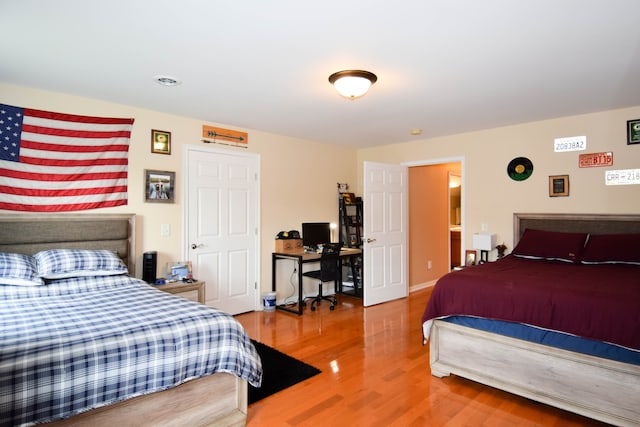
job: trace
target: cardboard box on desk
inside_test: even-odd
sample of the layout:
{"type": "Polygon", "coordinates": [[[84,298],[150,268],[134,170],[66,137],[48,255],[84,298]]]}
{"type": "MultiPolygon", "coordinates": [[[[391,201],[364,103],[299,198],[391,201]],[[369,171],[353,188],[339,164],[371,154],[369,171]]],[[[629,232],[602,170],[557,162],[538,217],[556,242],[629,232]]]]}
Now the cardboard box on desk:
{"type": "Polygon", "coordinates": [[[302,239],[275,239],[275,252],[283,253],[290,252],[297,252],[303,250],[302,239]]]}

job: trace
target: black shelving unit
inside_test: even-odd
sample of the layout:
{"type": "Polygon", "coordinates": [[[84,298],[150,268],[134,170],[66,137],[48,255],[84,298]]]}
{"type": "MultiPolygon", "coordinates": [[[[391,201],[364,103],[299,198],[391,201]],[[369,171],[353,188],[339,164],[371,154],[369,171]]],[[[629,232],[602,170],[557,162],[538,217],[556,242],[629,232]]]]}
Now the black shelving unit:
{"type": "MultiPolygon", "coordinates": [[[[351,193],[340,193],[339,204],[339,220],[340,240],[345,247],[362,249],[363,204],[361,197],[356,197],[351,193]]],[[[344,264],[343,273],[343,285],[340,293],[362,297],[362,255],[350,257],[349,264],[344,264]]]]}

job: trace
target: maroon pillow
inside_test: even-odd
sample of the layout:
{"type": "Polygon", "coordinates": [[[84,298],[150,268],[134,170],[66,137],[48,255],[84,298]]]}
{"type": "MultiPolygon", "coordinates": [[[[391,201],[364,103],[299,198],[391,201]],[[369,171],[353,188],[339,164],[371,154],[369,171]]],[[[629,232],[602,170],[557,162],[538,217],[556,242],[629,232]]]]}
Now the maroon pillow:
{"type": "Polygon", "coordinates": [[[590,235],[582,256],[582,262],[590,264],[597,263],[616,263],[640,265],[640,234],[608,234],[606,235],[590,235]]]}
{"type": "Polygon", "coordinates": [[[531,229],[526,229],[523,234],[519,242],[512,252],[515,256],[538,259],[559,260],[569,262],[576,262],[580,259],[588,233],[578,233],[556,232],[531,229]]]}

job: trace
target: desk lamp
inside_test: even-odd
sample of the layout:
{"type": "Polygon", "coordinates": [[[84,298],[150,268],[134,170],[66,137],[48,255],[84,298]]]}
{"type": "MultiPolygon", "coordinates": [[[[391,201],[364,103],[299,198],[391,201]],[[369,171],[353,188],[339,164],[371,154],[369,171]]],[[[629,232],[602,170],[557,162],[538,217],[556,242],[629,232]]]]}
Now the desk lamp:
{"type": "Polygon", "coordinates": [[[496,234],[475,233],[473,236],[473,246],[475,250],[480,250],[480,259],[479,264],[488,262],[488,256],[489,252],[495,248],[496,244],[496,234]]]}

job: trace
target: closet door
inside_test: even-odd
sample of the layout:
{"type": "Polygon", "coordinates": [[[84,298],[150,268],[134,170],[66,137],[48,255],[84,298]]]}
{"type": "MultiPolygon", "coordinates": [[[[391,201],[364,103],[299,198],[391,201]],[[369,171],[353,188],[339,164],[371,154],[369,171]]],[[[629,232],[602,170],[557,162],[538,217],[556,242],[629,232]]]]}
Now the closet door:
{"type": "Polygon", "coordinates": [[[259,275],[258,267],[259,219],[259,155],[243,153],[231,153],[215,149],[187,148],[187,185],[186,240],[185,253],[193,265],[194,277],[206,282],[206,303],[231,314],[236,314],[255,310],[259,305],[257,283],[259,275]]]}

